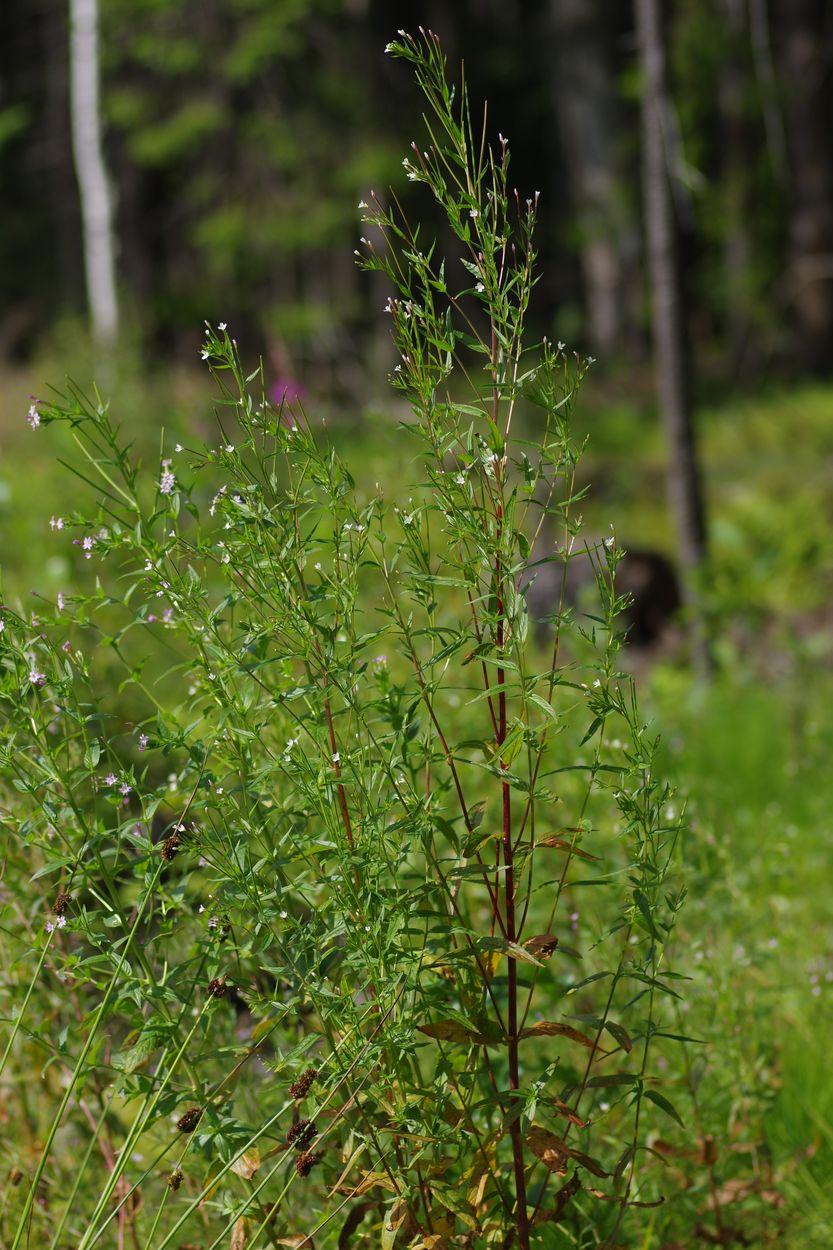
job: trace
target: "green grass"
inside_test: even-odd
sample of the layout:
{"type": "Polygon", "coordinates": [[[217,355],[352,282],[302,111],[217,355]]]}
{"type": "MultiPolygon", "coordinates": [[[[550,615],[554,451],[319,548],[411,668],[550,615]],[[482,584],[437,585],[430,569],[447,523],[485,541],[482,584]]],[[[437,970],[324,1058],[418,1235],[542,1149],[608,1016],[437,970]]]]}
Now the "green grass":
{"type": "MultiPolygon", "coordinates": [[[[822,675],[799,687],[783,682],[767,687],[725,674],[705,696],[685,698],[677,680],[658,672],[653,681],[656,716],[666,740],[664,765],[689,793],[692,827],[684,850],[690,890],[681,926],[681,939],[699,974],[689,990],[686,1018],[706,1041],[698,1101],[703,1131],[716,1137],[718,1184],[735,1178],[755,1185],[751,1194],[726,1206],[726,1223],[757,1231],[755,1245],[828,1246],[833,1232],[833,1076],[824,1057],[833,1001],[833,901],[828,887],[833,859],[829,835],[833,780],[827,762],[833,731],[830,675],[822,675]],[[784,1208],[754,1194],[777,1194],[784,1208]]],[[[680,1194],[682,1208],[692,1205],[688,1195],[680,1194]]]]}

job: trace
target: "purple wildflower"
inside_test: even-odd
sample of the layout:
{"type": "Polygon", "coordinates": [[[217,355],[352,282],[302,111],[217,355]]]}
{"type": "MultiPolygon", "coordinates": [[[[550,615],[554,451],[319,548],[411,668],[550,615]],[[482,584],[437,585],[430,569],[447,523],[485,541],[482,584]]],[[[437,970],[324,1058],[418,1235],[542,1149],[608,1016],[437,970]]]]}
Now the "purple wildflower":
{"type": "Polygon", "coordinates": [[[46,681],[46,676],[34,667],[32,667],[29,672],[28,677],[29,682],[34,685],[39,687],[44,685],[46,681]]]}
{"type": "Polygon", "coordinates": [[[143,752],[147,748],[149,739],[147,734],[141,733],[138,740],[138,750],[143,752]]]}
{"type": "Polygon", "coordinates": [[[40,415],[37,409],[36,402],[34,402],[30,405],[26,419],[33,431],[36,430],[40,424],[40,415]]]}

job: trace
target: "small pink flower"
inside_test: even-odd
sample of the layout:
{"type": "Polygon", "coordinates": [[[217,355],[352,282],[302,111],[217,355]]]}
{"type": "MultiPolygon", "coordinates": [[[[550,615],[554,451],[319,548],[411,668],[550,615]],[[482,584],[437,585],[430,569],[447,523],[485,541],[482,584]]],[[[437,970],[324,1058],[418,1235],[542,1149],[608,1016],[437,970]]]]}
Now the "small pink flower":
{"type": "Polygon", "coordinates": [[[32,667],[29,672],[28,677],[30,683],[39,687],[44,685],[46,681],[46,677],[43,673],[39,672],[36,668],[32,667]]]}
{"type": "Polygon", "coordinates": [[[170,467],[170,460],[163,460],[162,465],[163,471],[161,477],[159,487],[160,493],[164,495],[169,495],[173,492],[176,482],[175,476],[170,467]]]}

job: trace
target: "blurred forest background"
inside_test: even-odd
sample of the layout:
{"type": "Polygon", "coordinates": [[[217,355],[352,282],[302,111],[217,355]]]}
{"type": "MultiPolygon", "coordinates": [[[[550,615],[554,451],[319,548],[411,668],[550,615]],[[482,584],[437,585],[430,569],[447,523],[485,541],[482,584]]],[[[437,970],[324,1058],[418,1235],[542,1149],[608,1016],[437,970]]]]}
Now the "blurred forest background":
{"type": "MultiPolygon", "coordinates": [[[[735,634],[734,656],[762,626],[818,636],[833,575],[825,479],[828,394],[822,382],[833,364],[833,14],[824,0],[595,0],[422,0],[6,0],[0,58],[0,363],[14,410],[49,377],[92,375],[103,357],[89,353],[89,309],[99,344],[117,338],[122,362],[106,385],[138,418],[159,404],[150,380],[159,380],[168,409],[193,410],[203,319],[228,321],[251,356],[262,355],[274,384],[304,394],[344,425],[392,402],[385,380],[393,361],[382,307],[388,293],[353,263],[362,225],[359,204],[371,188],[399,196],[408,211],[427,211],[402,170],[402,153],[420,125],[414,92],[382,51],[396,29],[424,24],[439,31],[450,63],[465,62],[472,99],[488,99],[490,137],[500,128],[511,140],[515,183],[524,195],[541,191],[536,331],[598,359],[586,408],[599,518],[626,515],[625,545],[662,552],[682,566],[684,593],[710,621],[718,650],[735,634]],[[657,367],[665,434],[653,400],[652,350],[657,367]],[[793,470],[800,462],[800,497],[784,476],[786,451],[793,470]],[[95,16],[98,44],[83,35],[95,16]],[[673,523],[665,503],[668,466],[673,523]]],[[[0,403],[0,436],[9,455],[20,427],[0,403]]]]}
{"type": "MultiPolygon", "coordinates": [[[[233,313],[240,336],[292,369],[351,391],[380,333],[378,301],[351,263],[360,219],[356,205],[370,187],[403,189],[402,136],[416,130],[413,92],[381,52],[394,30],[422,23],[440,32],[450,61],[465,60],[473,98],[487,97],[492,118],[511,139],[517,186],[543,194],[538,315],[549,332],[597,355],[606,367],[645,360],[647,326],[640,195],[640,76],[634,6],[614,0],[463,0],[414,3],[370,0],[100,0],[101,115],[113,207],[113,230],[122,324],[146,347],[191,362],[204,316],[233,313]]],[[[831,141],[833,15],[824,0],[681,0],[664,5],[668,85],[664,134],[678,230],[686,323],[703,383],[752,382],[766,374],[829,369],[833,355],[833,151],[831,141]]],[[[30,353],[63,315],[83,315],[86,306],[80,202],[71,136],[69,8],[65,0],[6,0],[0,56],[0,182],[4,228],[0,240],[0,355],[18,359],[30,353]]]]}

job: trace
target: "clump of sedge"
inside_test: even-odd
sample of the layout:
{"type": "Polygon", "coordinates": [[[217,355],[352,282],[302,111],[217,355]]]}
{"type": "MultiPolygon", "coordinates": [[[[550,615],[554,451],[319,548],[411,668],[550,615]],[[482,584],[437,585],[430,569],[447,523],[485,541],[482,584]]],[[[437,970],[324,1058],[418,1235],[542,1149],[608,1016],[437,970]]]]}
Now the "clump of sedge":
{"type": "Polygon", "coordinates": [[[305,1098],[311,1086],[317,1078],[318,1074],[316,1070],[312,1068],[307,1068],[303,1074],[292,1084],[289,1087],[288,1092],[290,1097],[296,1101],[300,1101],[305,1098]]]}
{"type": "Polygon", "coordinates": [[[178,834],[174,833],[165,838],[161,846],[160,853],[162,859],[167,862],[171,862],[175,857],[180,847],[180,839],[178,834]]]}
{"type": "Polygon", "coordinates": [[[184,1179],[182,1170],[177,1167],[169,1175],[166,1182],[170,1190],[174,1192],[178,1191],[184,1179]]]}
{"type": "Polygon", "coordinates": [[[223,998],[228,990],[224,978],[214,978],[208,983],[207,990],[209,996],[218,999],[223,998]]]}
{"type": "Polygon", "coordinates": [[[323,1155],[323,1152],[304,1152],[295,1160],[295,1169],[298,1176],[303,1177],[307,1176],[313,1167],[319,1163],[323,1155]]]}
{"type": "Polygon", "coordinates": [[[299,1151],[304,1151],[318,1133],[315,1123],[306,1119],[301,1119],[291,1127],[286,1138],[286,1144],[299,1151]]]}
{"type": "Polygon", "coordinates": [[[68,892],[61,890],[57,895],[52,906],[52,910],[54,914],[60,916],[64,915],[68,907],[72,901],[72,897],[68,892]]]}
{"type": "Polygon", "coordinates": [[[190,1133],[194,1131],[198,1124],[202,1116],[202,1109],[197,1107],[192,1107],[185,1112],[179,1119],[176,1126],[181,1133],[190,1133]]]}

